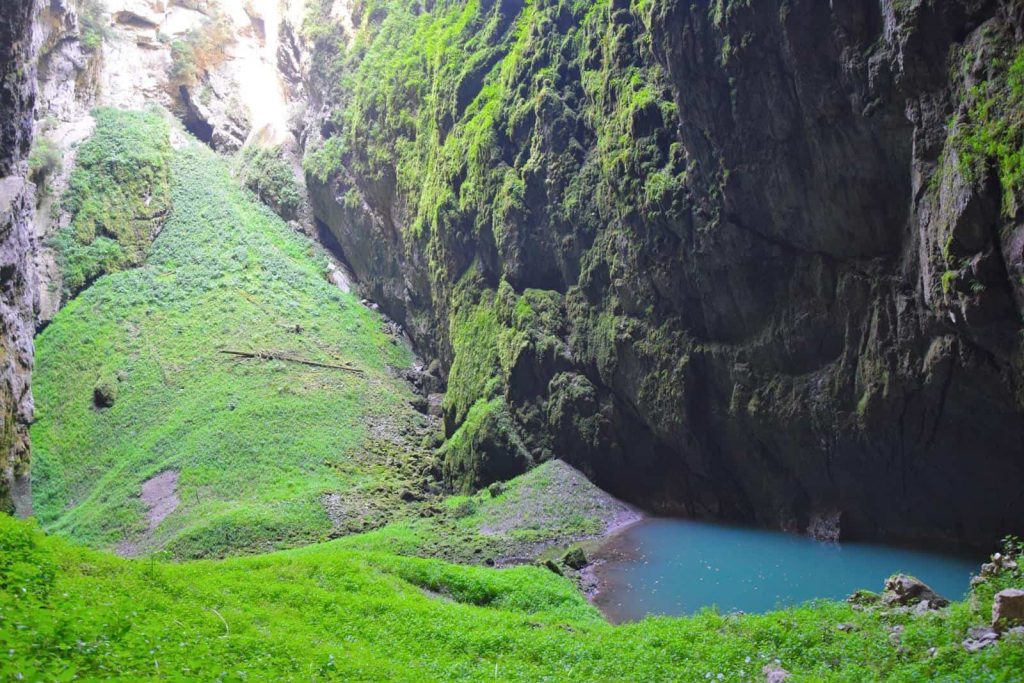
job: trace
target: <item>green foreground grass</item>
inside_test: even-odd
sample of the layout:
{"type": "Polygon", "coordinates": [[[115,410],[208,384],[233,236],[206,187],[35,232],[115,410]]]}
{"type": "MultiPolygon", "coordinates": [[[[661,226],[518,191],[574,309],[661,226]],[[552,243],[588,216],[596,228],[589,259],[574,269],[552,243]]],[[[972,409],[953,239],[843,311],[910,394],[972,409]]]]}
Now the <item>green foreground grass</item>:
{"type": "Polygon", "coordinates": [[[500,570],[447,564],[441,561],[345,550],[336,542],[260,556],[173,564],[152,559],[126,560],[45,536],[33,525],[0,515],[0,678],[34,680],[110,677],[126,680],[474,680],[643,681],[760,680],[763,665],[777,662],[799,681],[863,681],[886,680],[1014,681],[1024,669],[1024,645],[1007,641],[972,655],[959,645],[968,626],[986,621],[993,591],[1011,578],[977,588],[971,599],[926,616],[858,611],[843,603],[824,603],[758,615],[721,615],[709,610],[688,618],[651,618],[639,623],[615,626],[605,623],[568,580],[533,566],[500,570]],[[904,625],[898,648],[890,639],[891,627],[904,625]],[[840,623],[855,625],[845,632],[835,628],[840,623]]]}
{"type": "Polygon", "coordinates": [[[134,553],[166,548],[177,557],[204,557],[269,550],[324,540],[336,533],[380,526],[401,503],[399,493],[422,475],[415,451],[381,441],[380,432],[411,433],[424,426],[423,418],[408,406],[412,391],[388,367],[408,368],[412,354],[386,333],[380,317],[326,281],[326,258],[311,241],[296,234],[232,178],[226,162],[196,142],[173,152],[170,164],[171,210],[142,267],[105,275],[63,309],[37,339],[37,370],[34,383],[38,422],[32,427],[34,507],[43,528],[92,546],[134,553]],[[139,494],[144,481],[168,469],[179,472],[177,510],[152,530],[139,494]],[[249,351],[276,350],[317,361],[353,364],[362,374],[277,360],[243,360],[220,353],[225,349],[249,351]],[[332,522],[323,502],[328,495],[344,501],[332,522]]]}

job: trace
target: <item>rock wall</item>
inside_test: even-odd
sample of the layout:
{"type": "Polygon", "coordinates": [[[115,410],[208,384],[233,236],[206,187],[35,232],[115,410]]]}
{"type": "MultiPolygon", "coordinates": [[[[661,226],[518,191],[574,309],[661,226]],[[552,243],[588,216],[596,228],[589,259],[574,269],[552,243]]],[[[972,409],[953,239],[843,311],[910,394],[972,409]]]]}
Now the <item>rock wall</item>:
{"type": "Polygon", "coordinates": [[[30,378],[33,362],[32,338],[34,331],[35,276],[31,258],[34,187],[27,179],[27,159],[32,139],[32,115],[35,99],[35,71],[33,65],[32,22],[34,4],[32,0],[8,0],[0,13],[0,421],[0,511],[26,513],[30,505],[28,470],[30,450],[27,431],[33,412],[30,378]]]}
{"type": "MultiPolygon", "coordinates": [[[[74,221],[63,200],[76,164],[78,148],[94,131],[93,108],[100,106],[139,111],[156,104],[173,111],[192,132],[220,151],[231,154],[246,144],[267,149],[287,159],[298,185],[302,178],[290,106],[302,96],[291,89],[298,81],[281,65],[290,59],[292,73],[303,56],[295,50],[293,24],[301,20],[301,2],[269,0],[49,0],[41,5],[34,20],[39,90],[35,134],[57,158],[37,173],[36,267],[40,280],[39,325],[47,324],[75,290],[63,277],[58,236],[74,221]]],[[[295,228],[315,233],[310,209],[304,204],[294,211],[295,228]]]]}
{"type": "Polygon", "coordinates": [[[469,6],[440,1],[426,9],[401,0],[364,0],[344,9],[325,1],[306,33],[315,45],[306,86],[315,123],[306,133],[308,180],[318,218],[329,228],[368,296],[408,329],[423,354],[438,360],[423,381],[427,391],[445,383],[445,472],[453,487],[468,490],[555,456],[571,461],[612,492],[651,509],[854,537],[928,540],[983,545],[1024,527],[1024,355],[1022,351],[1024,243],[1022,2],[968,0],[750,3],[659,0],[644,3],[487,0],[469,6]]]}

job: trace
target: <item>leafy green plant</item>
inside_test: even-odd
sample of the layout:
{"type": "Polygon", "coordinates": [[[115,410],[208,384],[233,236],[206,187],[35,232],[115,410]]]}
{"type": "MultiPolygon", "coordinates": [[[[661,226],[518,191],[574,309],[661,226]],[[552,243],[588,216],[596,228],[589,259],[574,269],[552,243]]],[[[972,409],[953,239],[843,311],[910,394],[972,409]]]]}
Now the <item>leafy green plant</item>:
{"type": "Polygon", "coordinates": [[[105,10],[101,0],[78,0],[78,16],[80,25],[81,39],[82,46],[88,51],[94,52],[100,48],[103,42],[109,38],[110,29],[105,19],[105,10]]]}
{"type": "Polygon", "coordinates": [[[966,116],[962,120],[954,122],[953,139],[958,150],[961,170],[967,177],[977,177],[985,172],[986,168],[992,167],[998,175],[1003,192],[1003,212],[1010,217],[1020,208],[1020,198],[1024,190],[1024,96],[1024,49],[1018,48],[1009,62],[994,59],[988,66],[988,77],[970,88],[965,96],[969,106],[966,116]]]}
{"type": "Polygon", "coordinates": [[[28,161],[30,178],[46,192],[49,179],[63,170],[63,154],[60,146],[44,134],[35,137],[28,161]]]}
{"type": "Polygon", "coordinates": [[[254,192],[258,198],[286,220],[294,219],[302,201],[302,190],[289,163],[285,160],[279,147],[265,148],[250,145],[240,152],[236,165],[236,173],[243,185],[254,192]]]}

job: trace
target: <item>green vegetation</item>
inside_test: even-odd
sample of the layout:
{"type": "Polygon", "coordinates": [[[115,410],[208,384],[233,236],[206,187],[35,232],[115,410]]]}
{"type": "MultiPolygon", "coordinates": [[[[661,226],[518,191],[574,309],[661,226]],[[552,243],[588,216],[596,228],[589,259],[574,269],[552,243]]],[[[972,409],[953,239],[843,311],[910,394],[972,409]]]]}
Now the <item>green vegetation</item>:
{"type": "MultiPolygon", "coordinates": [[[[991,45],[990,49],[998,52],[999,56],[988,61],[986,78],[970,88],[967,94],[969,109],[965,119],[954,127],[955,135],[954,140],[960,153],[961,168],[968,177],[983,174],[990,165],[994,166],[1003,190],[1003,213],[1013,218],[1020,209],[1020,198],[1024,192],[1024,48],[1019,48],[1007,59],[997,45],[991,45]]],[[[969,67],[969,61],[965,60],[965,67],[969,67]]]]}
{"type": "Polygon", "coordinates": [[[297,180],[291,167],[283,157],[279,147],[268,148],[249,146],[240,152],[236,166],[236,173],[242,184],[254,192],[259,199],[273,209],[278,215],[287,220],[295,218],[302,201],[302,189],[297,180]]]}
{"type": "MultiPolygon", "coordinates": [[[[569,185],[565,219],[596,190],[607,194],[626,211],[637,189],[650,185],[649,194],[670,202],[672,190],[681,191],[682,151],[674,147],[667,155],[656,133],[660,122],[676,115],[662,71],[656,66],[626,66],[618,56],[637,48],[623,44],[628,40],[627,20],[614,21],[608,4],[542,0],[519,5],[442,2],[426,13],[407,0],[364,0],[354,10],[363,19],[357,37],[328,68],[336,79],[339,102],[333,119],[340,131],[307,160],[307,170],[323,179],[347,165],[357,177],[371,179],[397,178],[398,191],[412,202],[411,234],[457,229],[460,224],[501,232],[501,210],[494,216],[494,209],[515,198],[507,183],[522,187],[522,176],[545,174],[544,160],[568,165],[559,175],[590,170],[580,169],[583,150],[576,140],[560,141],[551,152],[522,143],[571,135],[578,120],[593,129],[600,153],[594,162],[599,187],[569,185]],[[509,142],[528,149],[509,165],[501,154],[509,142]]],[[[309,18],[314,35],[322,37],[330,3],[322,3],[321,19],[309,18]]]]}
{"type": "Polygon", "coordinates": [[[192,30],[181,39],[171,43],[171,62],[169,70],[169,86],[176,97],[178,86],[194,87],[198,84],[206,72],[224,62],[227,57],[226,49],[235,42],[234,32],[228,19],[218,8],[212,7],[210,15],[201,27],[192,30]]]}
{"type": "Polygon", "coordinates": [[[159,230],[170,204],[169,166],[170,152],[167,124],[158,112],[130,112],[104,108],[95,111],[96,129],[92,137],[80,147],[63,202],[73,217],[70,225],[59,232],[54,240],[61,265],[65,289],[73,295],[102,274],[136,266],[142,263],[153,238],[159,230]]]}
{"type": "MultiPolygon", "coordinates": [[[[382,525],[404,506],[398,494],[421,485],[428,464],[418,449],[389,441],[402,432],[421,440],[424,419],[407,405],[413,395],[405,382],[389,375],[388,366],[407,367],[411,354],[385,332],[380,317],[326,281],[326,258],[308,239],[298,236],[231,178],[227,164],[196,142],[170,155],[170,197],[159,201],[172,208],[142,267],[106,275],[68,304],[37,339],[37,371],[34,387],[38,420],[32,429],[35,509],[44,528],[90,545],[133,553],[165,547],[178,557],[203,557],[287,547],[325,539],[337,533],[382,525]],[[178,472],[176,511],[151,530],[140,494],[142,483],[169,469],[178,472]],[[360,373],[271,359],[245,359],[224,355],[221,350],[284,352],[298,358],[354,366],[360,373]]],[[[100,168],[132,180],[156,175],[158,142],[148,151],[125,124],[115,147],[105,128],[115,122],[151,125],[166,137],[166,127],[147,115],[101,112],[97,136],[84,147],[74,197],[79,206],[99,206],[89,214],[97,225],[110,225],[104,217],[126,215],[136,196],[107,192],[109,177],[95,175],[100,168]],[[129,173],[132,159],[143,165],[129,173]]]]}
{"type": "Polygon", "coordinates": [[[103,42],[108,38],[109,28],[104,16],[105,10],[100,0],[78,0],[78,14],[81,31],[81,43],[86,50],[93,52],[99,49],[103,42]]]}
{"type": "Polygon", "coordinates": [[[445,478],[459,493],[470,493],[493,482],[505,481],[525,471],[533,463],[531,456],[518,436],[503,398],[497,397],[490,400],[478,400],[470,409],[463,422],[439,450],[443,460],[445,478]]]}
{"type": "Polygon", "coordinates": [[[1013,680],[1024,667],[1024,646],[1007,641],[970,655],[959,645],[968,627],[988,620],[992,594],[1000,587],[1022,579],[1019,571],[979,586],[971,599],[923,616],[876,610],[858,610],[844,603],[822,603],[759,615],[724,615],[708,610],[688,619],[650,618],[634,625],[607,625],[569,581],[540,568],[489,569],[452,565],[439,561],[347,550],[338,542],[257,557],[172,564],[154,560],[123,560],[46,537],[30,525],[0,516],[0,677],[30,680],[114,677],[225,680],[267,679],[388,680],[757,680],[762,666],[776,661],[799,681],[1013,680]],[[896,626],[904,627],[897,644],[890,638],[896,626]]]}
{"type": "Polygon", "coordinates": [[[40,189],[41,194],[48,190],[48,182],[51,177],[61,172],[63,168],[63,158],[61,148],[51,139],[44,134],[35,137],[28,160],[30,178],[40,189]]]}
{"type": "MultiPolygon", "coordinates": [[[[638,238],[630,224],[682,223],[689,220],[686,158],[669,125],[677,115],[663,70],[649,58],[649,34],[640,27],[650,7],[628,9],[604,2],[540,0],[525,3],[437,2],[426,9],[410,0],[362,0],[354,5],[357,33],[348,41],[330,18],[330,2],[314,3],[305,31],[317,43],[312,69],[330,87],[330,136],[304,160],[308,173],[322,181],[332,177],[353,212],[365,205],[386,216],[397,206],[402,251],[419,255],[435,301],[447,302],[437,314],[454,356],[445,403],[446,436],[457,440],[444,451],[458,461],[446,470],[460,489],[486,463],[474,463],[483,443],[515,442],[515,435],[481,435],[477,429],[457,431],[476,405],[476,416],[511,413],[509,421],[536,461],[548,458],[552,449],[541,429],[524,429],[515,374],[530,375],[530,364],[552,365],[559,356],[557,338],[542,318],[530,321],[495,311],[532,291],[532,299],[553,299],[544,309],[561,324],[567,316],[557,285],[566,271],[583,270],[582,279],[614,276],[638,238]],[[508,410],[495,411],[502,396],[508,410]]],[[[542,420],[542,405],[528,419],[542,420]]],[[[647,331],[637,323],[637,339],[647,331]]]]}

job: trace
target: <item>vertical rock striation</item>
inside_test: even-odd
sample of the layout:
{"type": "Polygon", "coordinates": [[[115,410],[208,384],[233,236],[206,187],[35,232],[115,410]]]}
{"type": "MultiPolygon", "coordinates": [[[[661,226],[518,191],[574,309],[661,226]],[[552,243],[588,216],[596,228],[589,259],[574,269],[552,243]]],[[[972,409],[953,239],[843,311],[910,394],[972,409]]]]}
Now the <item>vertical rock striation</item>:
{"type": "Polygon", "coordinates": [[[26,180],[28,154],[32,139],[32,115],[35,99],[35,72],[31,31],[34,7],[33,0],[8,0],[0,11],[0,422],[0,510],[27,512],[30,506],[28,470],[30,452],[27,429],[33,410],[30,379],[33,362],[33,346],[35,295],[35,278],[32,257],[32,217],[34,206],[34,186],[26,180]]]}

